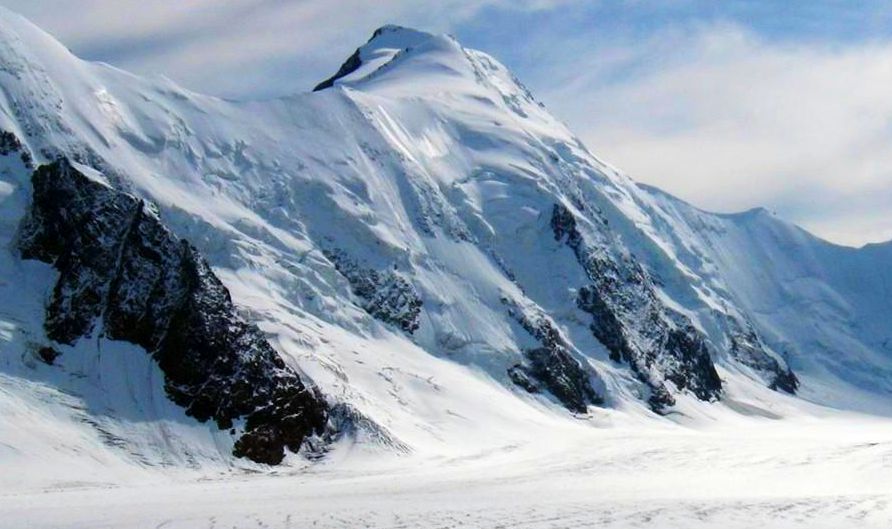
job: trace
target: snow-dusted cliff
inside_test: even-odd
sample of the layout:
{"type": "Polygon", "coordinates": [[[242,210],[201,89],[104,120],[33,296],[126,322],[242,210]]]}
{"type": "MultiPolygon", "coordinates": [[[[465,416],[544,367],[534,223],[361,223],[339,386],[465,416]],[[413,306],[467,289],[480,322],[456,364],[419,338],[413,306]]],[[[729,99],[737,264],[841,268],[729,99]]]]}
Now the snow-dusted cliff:
{"type": "Polygon", "coordinates": [[[731,216],[702,212],[655,189],[643,188],[596,158],[498,62],[451,39],[393,26],[383,27],[315,92],[267,101],[236,102],[195,94],[162,79],[147,79],[77,59],[56,41],[16,15],[0,9],[0,128],[11,147],[1,151],[0,194],[0,381],[11,390],[0,393],[0,457],[23,462],[47,453],[73,468],[82,453],[100,451],[103,464],[229,465],[235,436],[173,406],[170,374],[124,333],[114,332],[100,310],[100,323],[61,342],[45,319],[59,271],[22,253],[22,221],[34,213],[32,169],[65,158],[83,177],[148,204],[163,226],[195,248],[230,292],[239,319],[258,326],[289,374],[316,385],[337,417],[329,421],[329,434],[352,433],[359,446],[446,454],[529,439],[540,431],[627,421],[706,420],[723,408],[783,416],[816,404],[885,412],[892,409],[892,244],[853,249],[832,246],[760,210],[731,216]],[[39,357],[46,347],[61,353],[49,363],[39,357]]]}

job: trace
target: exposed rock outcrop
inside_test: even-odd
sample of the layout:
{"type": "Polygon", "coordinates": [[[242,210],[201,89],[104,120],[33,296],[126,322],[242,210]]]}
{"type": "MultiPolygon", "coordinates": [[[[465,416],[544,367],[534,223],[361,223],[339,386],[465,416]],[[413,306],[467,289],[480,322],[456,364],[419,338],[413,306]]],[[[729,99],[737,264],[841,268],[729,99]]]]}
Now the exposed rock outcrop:
{"type": "Polygon", "coordinates": [[[317,84],[313,89],[314,92],[323,90],[332,87],[337,80],[342,78],[359,69],[362,65],[362,61],[360,57],[360,50],[356,49],[352,55],[342,64],[336,73],[329,78],[317,84]]]}
{"type": "Polygon", "coordinates": [[[528,362],[512,366],[508,371],[509,376],[515,384],[532,393],[540,392],[540,385],[552,394],[569,410],[578,413],[584,413],[589,405],[599,405],[604,402],[591,385],[590,375],[570,353],[566,343],[553,323],[547,316],[540,314],[528,314],[512,301],[503,298],[504,303],[509,307],[509,314],[532,336],[542,345],[523,352],[528,362]]]}
{"type": "Polygon", "coordinates": [[[334,264],[339,273],[347,279],[353,293],[362,300],[362,308],[376,319],[394,325],[411,334],[420,327],[419,318],[423,303],[415,287],[404,277],[395,270],[378,270],[362,267],[343,251],[339,250],[324,251],[326,257],[334,264]]]}
{"type": "Polygon", "coordinates": [[[736,320],[728,317],[730,345],[730,355],[742,364],[760,373],[765,377],[770,388],[777,391],[783,391],[790,394],[795,394],[799,386],[799,380],[789,367],[767,352],[765,347],[755,331],[750,324],[746,323],[742,325],[736,320]]]}
{"type": "MultiPolygon", "coordinates": [[[[363,65],[362,56],[362,47],[355,50],[345,61],[333,75],[319,83],[313,88],[313,92],[320,91],[334,86],[335,82],[345,77],[358,70],[363,65]]],[[[398,31],[404,29],[398,26],[388,25],[376,29],[366,44],[370,43],[378,37],[387,32],[398,31]]]]}
{"type": "Polygon", "coordinates": [[[221,429],[239,428],[233,454],[263,463],[278,464],[285,456],[284,448],[297,452],[306,437],[324,428],[327,408],[321,396],[303,383],[296,371],[285,363],[256,326],[239,317],[228,292],[196,249],[170,232],[148,204],[88,176],[63,159],[37,169],[32,175],[33,201],[29,215],[23,222],[19,246],[23,257],[51,263],[60,273],[47,308],[45,327],[48,338],[67,345],[93,333],[101,322],[101,331],[108,339],[128,341],[143,347],[155,358],[164,374],[166,391],[172,400],[201,422],[213,419],[221,429]]]}
{"type": "Polygon", "coordinates": [[[26,167],[32,167],[33,159],[30,153],[20,141],[16,135],[7,131],[0,130],[0,156],[7,156],[18,153],[22,161],[26,167]]]}
{"type": "Polygon", "coordinates": [[[556,203],[552,211],[551,226],[556,240],[564,243],[572,250],[591,283],[578,290],[577,305],[580,309],[592,315],[591,329],[594,335],[608,350],[612,360],[628,362],[636,376],[650,388],[648,402],[654,410],[660,412],[673,405],[675,400],[665,382],[670,382],[679,390],[690,392],[701,400],[715,400],[721,393],[722,385],[711,358],[707,339],[686,317],[666,307],[658,298],[651,280],[639,263],[629,256],[614,257],[605,250],[587,244],[578,228],[575,217],[567,207],[556,203]]]}

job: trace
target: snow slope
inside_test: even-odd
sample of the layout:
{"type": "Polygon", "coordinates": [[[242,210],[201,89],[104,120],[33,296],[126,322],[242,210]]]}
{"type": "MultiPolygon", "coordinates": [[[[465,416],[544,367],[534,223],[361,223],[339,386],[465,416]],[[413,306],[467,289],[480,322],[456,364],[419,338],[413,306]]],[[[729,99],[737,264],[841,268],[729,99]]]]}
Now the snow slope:
{"type": "MultiPolygon", "coordinates": [[[[317,385],[329,401],[355,410],[353,439],[332,446],[331,460],[410,453],[421,460],[470,457],[570,439],[596,443],[603,428],[707,428],[723,421],[763,428],[767,417],[795,421],[824,416],[828,407],[887,415],[890,411],[892,244],[853,249],[830,245],[762,211],[727,216],[702,212],[654,189],[645,188],[598,160],[491,56],[461,47],[454,39],[391,26],[380,29],[330,83],[315,92],[267,101],[229,101],[193,93],[163,79],[144,79],[105,65],[80,61],[53,39],[15,14],[0,9],[0,129],[16,135],[38,165],[65,155],[85,172],[157,205],[165,225],[202,251],[247,319],[258,324],[281,355],[317,385]],[[591,330],[605,310],[619,320],[613,331],[629,354],[606,343],[610,330],[591,330]],[[601,294],[609,308],[584,310],[579,301],[585,288],[601,294]],[[582,411],[562,400],[559,385],[582,391],[582,411]],[[556,211],[572,220],[573,233],[558,233],[556,211]],[[516,383],[519,371],[539,389],[532,394],[516,383]],[[552,364],[538,370],[534,351],[544,351],[552,364]],[[682,340],[685,354],[672,354],[670,344],[682,340]]],[[[202,475],[259,468],[231,457],[230,435],[187,417],[165,397],[157,366],[137,348],[96,334],[64,349],[56,366],[43,365],[32,353],[44,342],[43,305],[56,278],[51,267],[18,258],[15,236],[30,197],[29,171],[16,156],[5,156],[0,181],[0,381],[0,464],[17,470],[0,477],[4,490],[161,480],[200,468],[202,475]],[[28,472],[49,460],[50,472],[28,472]]],[[[285,464],[303,469],[307,461],[294,455],[285,464]]]]}
{"type": "Polygon", "coordinates": [[[788,358],[794,370],[805,382],[801,396],[808,399],[845,408],[888,409],[869,395],[888,395],[891,380],[889,359],[892,352],[892,326],[888,315],[892,312],[892,271],[888,265],[892,256],[892,243],[872,244],[859,248],[843,247],[824,241],[760,208],[734,215],[718,215],[701,211],[652,187],[643,187],[659,207],[660,214],[684,242],[676,246],[676,251],[703,281],[724,286],[730,297],[751,315],[765,341],[788,358]],[[721,283],[716,282],[715,271],[720,271],[721,283]]]}

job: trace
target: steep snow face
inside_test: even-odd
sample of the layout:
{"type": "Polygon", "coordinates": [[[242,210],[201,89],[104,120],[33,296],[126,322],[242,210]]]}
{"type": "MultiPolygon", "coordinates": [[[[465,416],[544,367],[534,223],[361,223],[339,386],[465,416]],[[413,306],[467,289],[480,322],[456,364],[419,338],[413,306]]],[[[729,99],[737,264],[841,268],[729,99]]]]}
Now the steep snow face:
{"type": "MultiPolygon", "coordinates": [[[[389,61],[374,68],[368,65],[337,81],[401,157],[419,198],[421,229],[430,235],[436,229],[452,239],[475,245],[516,285],[530,310],[573,315],[559,323],[579,355],[589,361],[608,357],[616,362],[628,362],[635,377],[644,383],[645,398],[655,410],[674,404],[673,390],[687,390],[705,401],[720,396],[721,383],[709,358],[727,350],[735,362],[743,362],[769,385],[792,393],[799,384],[782,359],[764,346],[748,321],[739,313],[717,310],[691,292],[668,292],[653,282],[653,265],[634,255],[627,239],[641,241],[645,253],[659,249],[640,232],[647,215],[640,206],[640,193],[629,180],[599,162],[516,81],[506,69],[484,53],[464,49],[451,38],[431,36],[422,41],[414,30],[384,28],[387,43],[379,47],[392,50],[392,42],[408,43],[407,47],[391,54],[389,61]],[[573,228],[562,253],[563,233],[553,220],[558,209],[573,228]],[[568,269],[568,276],[554,278],[550,273],[562,267],[568,269]],[[687,296],[688,307],[678,298],[687,296]]],[[[438,327],[462,327],[460,319],[444,315],[438,327]]],[[[356,52],[361,58],[377,48],[377,36],[356,52]]],[[[514,299],[515,294],[498,286],[501,299],[514,299]]],[[[488,280],[474,288],[479,292],[495,286],[488,280]]],[[[473,337],[473,341],[488,342],[485,335],[473,337]]]]}
{"type": "Polygon", "coordinates": [[[793,368],[806,382],[801,396],[821,402],[831,402],[840,406],[870,409],[878,405],[870,394],[887,396],[890,391],[890,355],[892,351],[892,328],[889,317],[892,312],[892,243],[874,244],[858,249],[834,245],[818,238],[762,209],[731,215],[717,215],[701,211],[654,188],[641,186],[659,208],[653,211],[662,218],[660,237],[673,242],[672,250],[697,277],[703,288],[720,289],[752,318],[765,342],[788,358],[793,368]]]}
{"type": "MultiPolygon", "coordinates": [[[[610,421],[635,421],[674,409],[693,421],[714,416],[720,400],[738,411],[770,408],[775,416],[810,407],[786,395],[795,392],[821,404],[886,408],[888,389],[875,372],[889,368],[889,282],[872,290],[861,274],[889,261],[888,247],[840,250],[769,217],[757,223],[700,212],[666,195],[641,188],[594,156],[492,57],[461,47],[454,39],[391,26],[383,28],[314,93],[261,102],[231,102],[192,93],[163,80],[141,79],[107,66],[83,62],[18,16],[0,10],[0,128],[17,136],[38,165],[62,155],[109,185],[155,204],[165,225],[197,247],[232,294],[245,319],[258,323],[272,345],[361,426],[356,435],[389,447],[441,454],[523,442],[536,432],[610,421]],[[823,304],[794,325],[790,321],[817,299],[823,304]],[[852,384],[869,392],[850,399],[852,384]]],[[[103,391],[101,384],[87,391],[77,373],[65,371],[65,357],[93,355],[102,330],[62,351],[59,372],[47,378],[48,366],[21,367],[30,338],[44,340],[41,308],[53,279],[51,271],[6,252],[2,262],[4,296],[0,304],[5,375],[35,385],[32,392],[13,395],[39,409],[41,391],[59,388],[82,396],[103,391]]],[[[30,195],[28,168],[9,166],[0,181],[4,243],[9,247],[30,195]]],[[[197,441],[181,451],[205,463],[217,460],[197,441]]],[[[164,448],[141,446],[140,456],[155,461],[164,448]]],[[[158,378],[140,382],[140,391],[157,393],[158,378]]],[[[878,282],[889,280],[888,272],[870,271],[878,282]]],[[[39,429],[42,415],[21,427],[39,429]]],[[[136,432],[124,420],[117,432],[136,432]]]]}

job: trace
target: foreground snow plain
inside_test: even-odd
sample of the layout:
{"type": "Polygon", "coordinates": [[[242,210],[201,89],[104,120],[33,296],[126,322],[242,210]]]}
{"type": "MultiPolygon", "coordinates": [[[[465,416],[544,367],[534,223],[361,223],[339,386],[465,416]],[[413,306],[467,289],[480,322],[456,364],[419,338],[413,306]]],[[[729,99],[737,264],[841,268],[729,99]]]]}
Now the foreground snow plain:
{"type": "Polygon", "coordinates": [[[611,527],[707,528],[798,527],[808,528],[889,527],[892,512],[892,422],[867,418],[826,416],[780,421],[764,418],[731,419],[734,425],[692,430],[686,427],[581,429],[573,435],[546,436],[540,441],[505,446],[457,457],[369,457],[343,446],[320,463],[271,475],[241,471],[188,477],[160,473],[142,477],[139,484],[99,483],[58,483],[43,490],[5,491],[0,499],[4,528],[163,528],[442,527],[611,527]]]}

